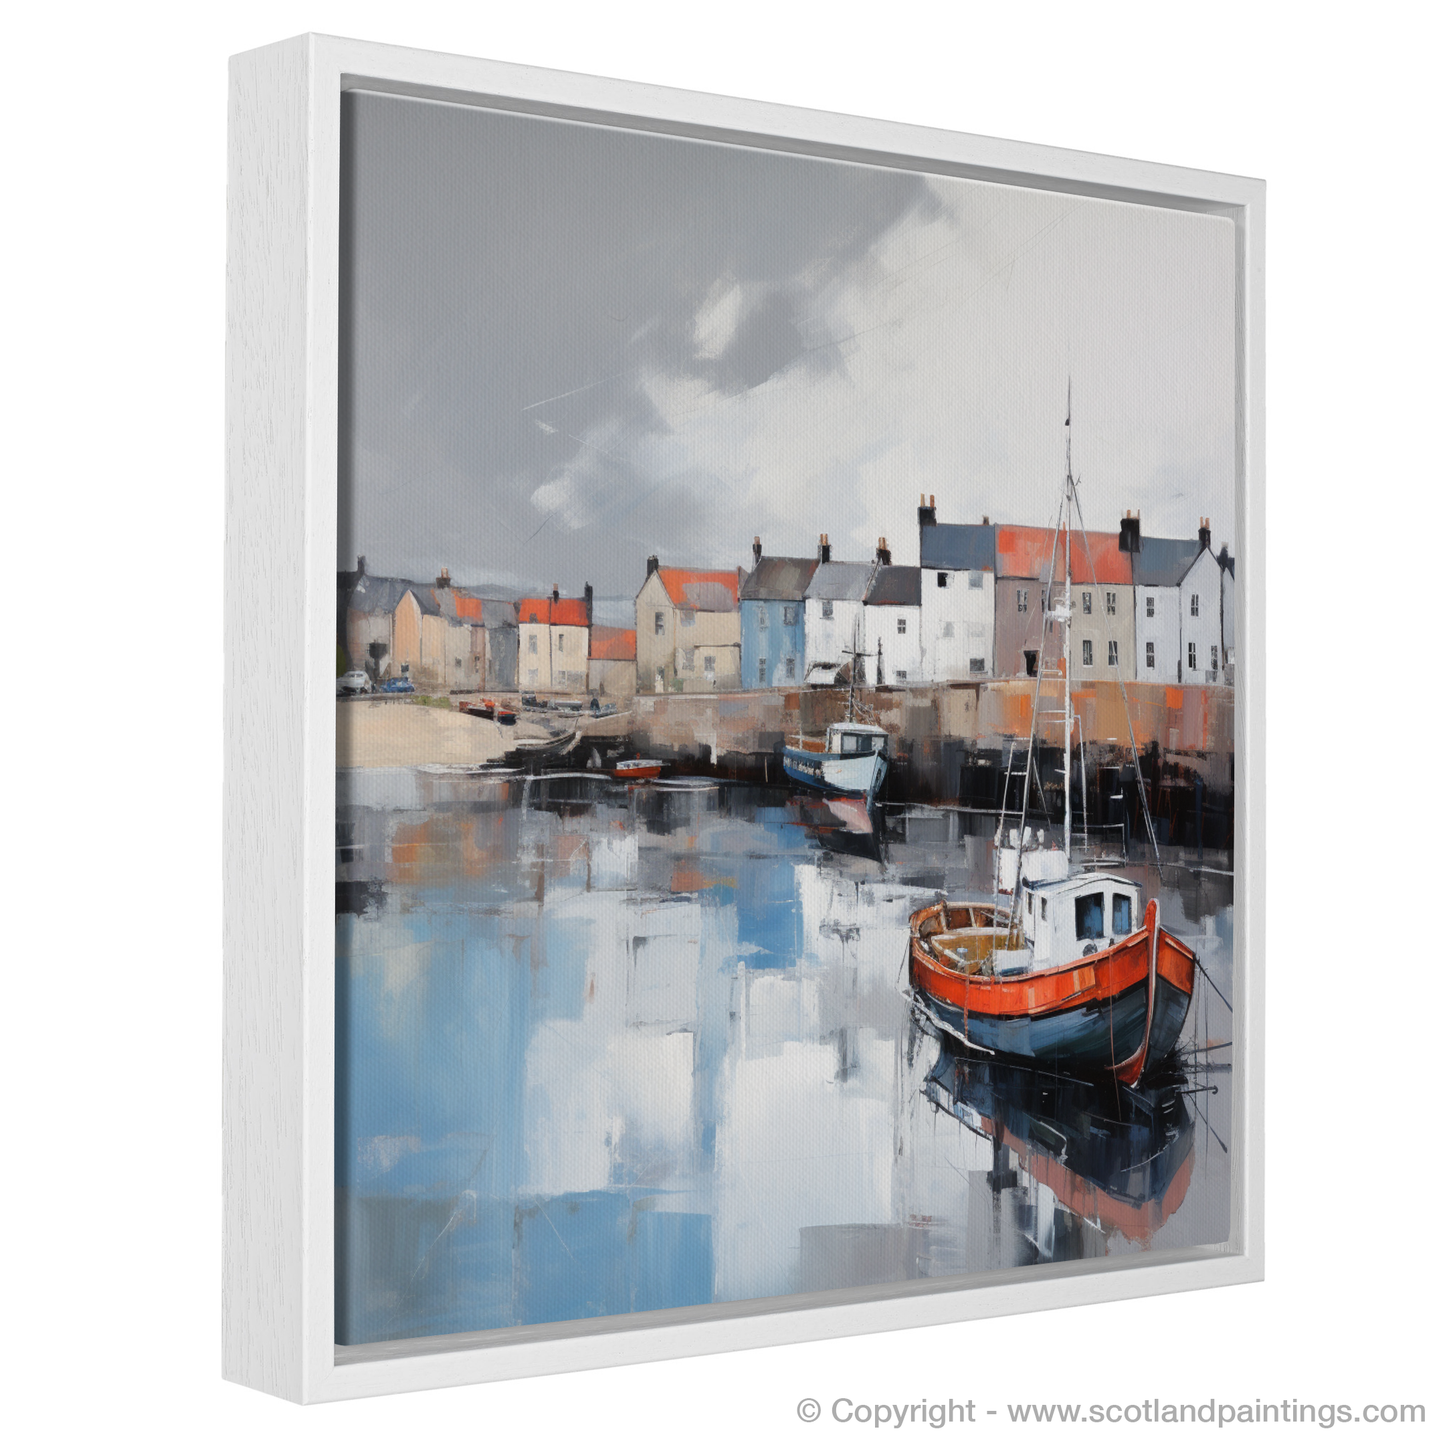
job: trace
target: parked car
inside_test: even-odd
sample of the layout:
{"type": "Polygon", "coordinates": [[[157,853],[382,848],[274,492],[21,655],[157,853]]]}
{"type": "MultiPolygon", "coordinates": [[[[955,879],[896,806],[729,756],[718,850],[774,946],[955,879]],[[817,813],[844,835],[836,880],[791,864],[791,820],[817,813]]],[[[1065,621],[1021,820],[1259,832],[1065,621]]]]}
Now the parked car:
{"type": "Polygon", "coordinates": [[[359,694],[364,694],[372,691],[372,683],[365,671],[360,669],[353,669],[343,674],[337,681],[337,692],[339,696],[359,694]]]}
{"type": "Polygon", "coordinates": [[[385,680],[380,687],[381,693],[398,694],[414,694],[416,689],[409,679],[402,677],[385,680]]]}

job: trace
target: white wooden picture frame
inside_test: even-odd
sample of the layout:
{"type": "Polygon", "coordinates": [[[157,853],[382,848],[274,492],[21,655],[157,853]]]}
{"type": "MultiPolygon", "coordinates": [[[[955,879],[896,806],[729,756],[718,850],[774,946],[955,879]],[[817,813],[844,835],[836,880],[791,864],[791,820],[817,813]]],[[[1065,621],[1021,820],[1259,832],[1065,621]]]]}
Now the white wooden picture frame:
{"type": "Polygon", "coordinates": [[[881,1331],[1257,1280],[1263,1276],[1264,838],[1264,187],[1261,181],[845,116],[308,34],[231,60],[228,228],[224,1024],[224,1372],[227,1378],[299,1402],[330,1400],[881,1331]],[[1232,1138],[1232,1235],[1226,1244],[956,1278],[340,1349],[333,1342],[334,845],[335,763],[333,664],[337,467],[341,94],[349,88],[388,92],[1219,215],[1234,225],[1236,279],[1236,502],[1239,657],[1236,681],[1235,989],[1232,1138]]]}

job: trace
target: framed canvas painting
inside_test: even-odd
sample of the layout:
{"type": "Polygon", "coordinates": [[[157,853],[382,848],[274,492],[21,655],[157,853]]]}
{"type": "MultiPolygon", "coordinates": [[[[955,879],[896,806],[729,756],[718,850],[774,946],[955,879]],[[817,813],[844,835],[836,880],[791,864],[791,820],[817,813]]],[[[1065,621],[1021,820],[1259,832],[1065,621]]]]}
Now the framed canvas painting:
{"type": "Polygon", "coordinates": [[[1263,184],[1249,180],[309,35],[232,61],[228,391],[226,1041],[226,1374],[297,1400],[337,1398],[937,1322],[1254,1279],[1262,1272],[1263,184]]]}

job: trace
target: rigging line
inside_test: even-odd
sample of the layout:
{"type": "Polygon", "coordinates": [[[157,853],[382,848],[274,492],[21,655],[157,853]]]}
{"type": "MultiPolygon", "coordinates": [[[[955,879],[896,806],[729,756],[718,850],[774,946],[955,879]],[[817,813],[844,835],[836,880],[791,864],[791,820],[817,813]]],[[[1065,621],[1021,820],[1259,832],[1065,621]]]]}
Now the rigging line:
{"type": "MultiPolygon", "coordinates": [[[[615,378],[602,378],[596,381],[551,397],[543,399],[519,408],[524,413],[537,408],[548,405],[553,402],[577,395],[602,385],[606,380],[615,378]]],[[[613,375],[622,375],[621,371],[613,375]]]]}
{"type": "MultiPolygon", "coordinates": [[[[1144,796],[1144,786],[1132,721],[1128,704],[1128,695],[1120,666],[1116,661],[1114,669],[1125,704],[1124,709],[1136,774],[1140,785],[1144,816],[1150,840],[1153,847],[1157,868],[1162,872],[1162,863],[1147,800],[1144,796]]],[[[1075,489],[1074,499],[1075,509],[1079,518],[1084,547],[1095,589],[1100,588],[1092,558],[1080,502],[1075,489]]],[[[1195,965],[1232,1015],[1232,1005],[1205,968],[1202,959],[1196,954],[1195,965]]]]}
{"type": "MultiPolygon", "coordinates": [[[[1045,606],[1041,611],[1040,645],[1030,727],[1030,733],[1021,803],[1019,830],[1013,897],[1011,901],[1007,939],[1012,937],[1015,911],[1021,908],[1022,865],[1024,846],[1024,831],[1028,801],[1029,774],[1032,766],[1041,685],[1043,678],[1045,626],[1043,612],[1047,610],[1045,606]]],[[[1064,516],[1064,500],[1061,495],[1050,560],[1046,597],[1052,590],[1058,545],[1058,532],[1064,516]]],[[[1047,819],[1047,810],[1040,777],[1038,781],[1041,806],[1047,819]]]]}

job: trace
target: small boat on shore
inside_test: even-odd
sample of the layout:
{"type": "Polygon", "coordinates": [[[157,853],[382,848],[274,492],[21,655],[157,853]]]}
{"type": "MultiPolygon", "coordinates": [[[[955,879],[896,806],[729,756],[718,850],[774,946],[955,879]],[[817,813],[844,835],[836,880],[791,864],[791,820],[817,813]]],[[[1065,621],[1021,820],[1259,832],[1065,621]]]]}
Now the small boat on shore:
{"type": "Polygon", "coordinates": [[[662,773],[664,765],[660,760],[637,758],[621,760],[614,764],[611,770],[614,777],[620,780],[631,781],[648,780],[658,778],[662,773]]]}
{"type": "Polygon", "coordinates": [[[492,700],[483,698],[465,701],[458,704],[459,711],[475,717],[486,719],[493,719],[495,711],[495,705],[492,700]]]}

